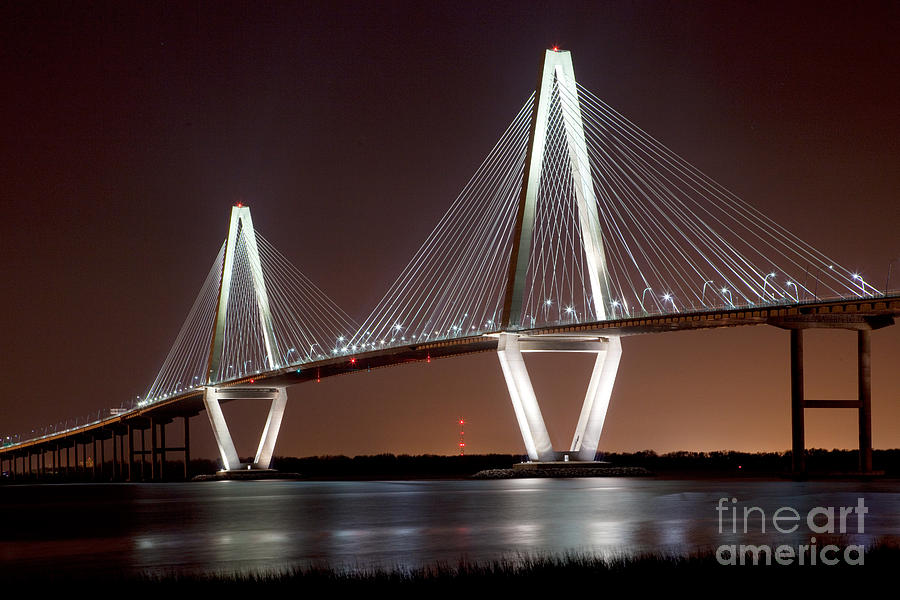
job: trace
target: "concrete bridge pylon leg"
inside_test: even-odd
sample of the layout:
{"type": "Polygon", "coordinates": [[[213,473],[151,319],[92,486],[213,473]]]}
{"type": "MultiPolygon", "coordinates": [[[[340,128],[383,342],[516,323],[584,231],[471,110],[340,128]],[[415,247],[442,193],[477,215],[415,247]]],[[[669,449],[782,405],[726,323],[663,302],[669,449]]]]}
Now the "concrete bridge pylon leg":
{"type": "Polygon", "coordinates": [[[287,399],[286,388],[278,388],[274,396],[254,461],[254,468],[268,469],[270,467],[275,445],[282,421],[287,399]]]}
{"type": "Polygon", "coordinates": [[[204,404],[222,460],[224,470],[232,470],[240,468],[240,461],[229,430],[220,406],[216,391],[212,388],[206,388],[204,395],[204,404]]]}
{"type": "Polygon", "coordinates": [[[609,348],[604,352],[598,352],[589,383],[582,409],[570,449],[577,454],[578,460],[591,461],[595,459],[600,439],[620,362],[622,352],[620,339],[612,336],[607,343],[609,348]]]}
{"type": "Polygon", "coordinates": [[[553,449],[519,346],[518,335],[511,333],[500,333],[497,353],[529,458],[534,461],[547,461],[556,459],[553,449]]]}

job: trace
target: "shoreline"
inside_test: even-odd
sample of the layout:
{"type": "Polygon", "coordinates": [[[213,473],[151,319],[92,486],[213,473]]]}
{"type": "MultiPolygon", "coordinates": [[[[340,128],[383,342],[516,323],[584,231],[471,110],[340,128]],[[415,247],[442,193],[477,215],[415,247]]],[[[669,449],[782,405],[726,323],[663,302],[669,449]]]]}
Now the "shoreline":
{"type": "Polygon", "coordinates": [[[883,483],[889,484],[900,483],[900,475],[878,475],[874,476],[834,473],[808,474],[803,477],[795,477],[787,473],[760,473],[736,475],[732,473],[697,471],[652,472],[641,468],[628,467],[599,470],[594,473],[546,473],[536,472],[524,474],[514,469],[487,469],[471,475],[380,473],[365,475],[305,475],[301,473],[282,473],[275,476],[261,477],[217,477],[213,475],[201,475],[188,480],[146,481],[103,481],[99,482],[80,480],[0,480],[0,488],[35,485],[57,486],[66,485],[119,485],[205,483],[221,481],[248,482],[272,481],[297,482],[366,482],[389,481],[422,482],[437,481],[481,481],[519,479],[563,479],[628,477],[643,480],[666,481],[793,482],[801,481],[812,482],[832,481],[837,482],[883,483]]]}
{"type": "MultiPolygon", "coordinates": [[[[850,450],[813,450],[807,451],[807,472],[799,476],[790,472],[790,452],[673,452],[659,455],[652,451],[602,454],[597,463],[527,463],[525,456],[512,454],[458,455],[404,455],[384,454],[349,457],[345,456],[275,457],[268,477],[306,481],[430,480],[527,477],[517,471],[532,471],[528,474],[535,477],[634,476],[661,479],[688,480],[722,479],[726,480],[889,481],[900,479],[900,449],[874,450],[876,473],[860,473],[856,471],[858,452],[850,450]],[[553,472],[534,472],[552,465],[553,472]]],[[[108,460],[102,467],[98,465],[96,477],[92,465],[61,469],[43,474],[18,475],[14,478],[5,473],[0,476],[0,486],[28,483],[100,483],[112,481],[113,466],[108,460]]],[[[190,464],[190,479],[258,479],[252,475],[219,473],[217,462],[207,459],[193,459],[190,464]]],[[[185,481],[183,461],[166,461],[167,482],[185,481]]],[[[140,479],[141,467],[138,461],[136,479],[140,479]]],[[[144,468],[144,475],[149,478],[149,469],[144,468]]],[[[115,481],[125,481],[121,475],[115,481]]]]}

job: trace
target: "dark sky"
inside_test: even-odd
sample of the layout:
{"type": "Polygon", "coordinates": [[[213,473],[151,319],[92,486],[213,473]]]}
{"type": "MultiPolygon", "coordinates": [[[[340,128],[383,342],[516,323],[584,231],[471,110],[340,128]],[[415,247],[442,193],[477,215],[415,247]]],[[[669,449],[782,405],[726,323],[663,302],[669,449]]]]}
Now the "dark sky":
{"type": "MultiPolygon", "coordinates": [[[[0,167],[2,280],[0,430],[6,435],[116,405],[145,391],[169,348],[226,233],[230,206],[239,199],[251,205],[256,228],[352,315],[362,320],[450,204],[534,87],[542,50],[555,44],[572,51],[578,80],[678,153],[813,245],[882,288],[891,261],[900,258],[900,113],[900,2],[266,2],[9,2],[0,6],[0,167]]],[[[628,338],[601,446],[605,450],[783,450],[789,446],[788,332],[762,327],[628,338]]],[[[454,452],[457,416],[466,417],[469,452],[524,451],[495,355],[485,354],[344,377],[292,388],[277,455],[454,452]]],[[[558,446],[568,445],[587,383],[589,357],[536,356],[529,362],[551,435],[558,446]]],[[[852,398],[856,394],[854,333],[814,332],[807,335],[807,386],[809,398],[852,398]]],[[[900,447],[900,327],[873,333],[874,446],[900,447]]],[[[807,411],[809,447],[856,447],[853,410],[807,411]]],[[[240,454],[251,454],[266,415],[263,405],[228,405],[240,454]]],[[[214,456],[206,417],[194,419],[195,456],[214,456]]],[[[894,289],[900,287],[900,261],[894,263],[894,289]]]]}

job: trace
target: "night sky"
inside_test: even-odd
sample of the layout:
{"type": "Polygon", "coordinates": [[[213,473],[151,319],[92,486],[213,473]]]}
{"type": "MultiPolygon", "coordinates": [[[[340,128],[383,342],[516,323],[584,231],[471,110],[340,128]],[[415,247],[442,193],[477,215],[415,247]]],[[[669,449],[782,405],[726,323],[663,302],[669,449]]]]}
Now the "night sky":
{"type": "MultiPolygon", "coordinates": [[[[812,245],[882,289],[893,262],[893,289],[900,289],[900,2],[352,2],[285,2],[11,2],[0,6],[0,167],[2,280],[0,430],[5,436],[71,418],[142,395],[157,372],[226,234],[230,206],[239,200],[251,205],[255,226],[344,309],[361,322],[437,222],[533,89],[542,52],[554,44],[572,51],[578,80],[661,141],[812,245]]],[[[628,337],[601,445],[602,450],[786,450],[790,445],[788,332],[770,326],[628,337]]],[[[324,380],[292,388],[276,455],[455,452],[459,415],[471,422],[466,431],[468,452],[525,452],[496,356],[489,353],[324,380]]],[[[568,446],[582,402],[592,356],[531,356],[529,365],[554,445],[568,446]]],[[[814,331],[806,334],[807,397],[846,400],[856,396],[854,332],[814,331]]],[[[873,333],[873,441],[876,448],[900,447],[900,326],[873,333]]],[[[807,447],[857,447],[854,410],[807,411],[807,447]]],[[[251,455],[266,416],[264,404],[226,404],[240,454],[251,455]]],[[[194,456],[215,456],[206,416],[193,419],[194,456]]]]}

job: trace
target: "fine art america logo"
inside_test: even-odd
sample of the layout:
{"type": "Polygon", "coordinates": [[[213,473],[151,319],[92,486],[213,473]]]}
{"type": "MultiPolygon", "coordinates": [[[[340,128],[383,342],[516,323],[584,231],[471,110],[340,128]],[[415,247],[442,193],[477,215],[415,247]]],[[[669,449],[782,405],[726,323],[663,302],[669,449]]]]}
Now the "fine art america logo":
{"type": "Polygon", "coordinates": [[[864,565],[864,545],[848,545],[842,548],[834,544],[817,542],[816,534],[830,536],[851,533],[864,533],[864,519],[868,511],[863,498],[858,498],[856,506],[825,507],[818,506],[803,514],[793,507],[783,506],[767,514],[765,510],[756,506],[738,508],[736,498],[721,497],[716,507],[718,514],[718,530],[720,534],[738,534],[758,531],[763,534],[794,534],[804,522],[811,533],[808,542],[795,545],[782,544],[776,545],[722,544],[716,551],[716,558],[721,565],[767,564],[795,565],[835,565],[842,561],[849,565],[864,565]]]}

